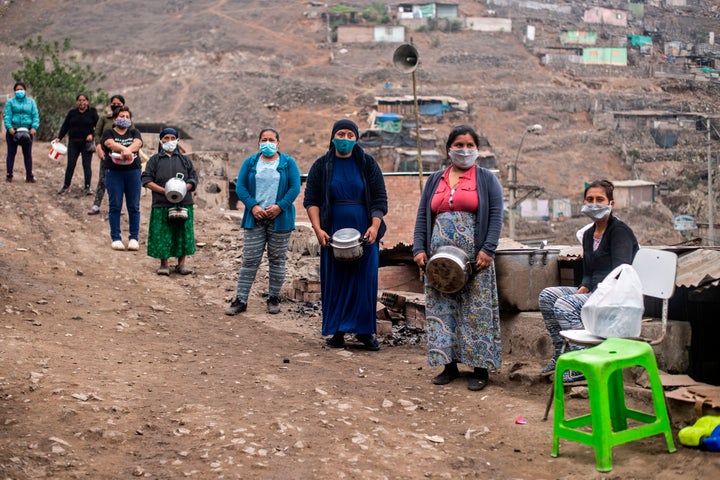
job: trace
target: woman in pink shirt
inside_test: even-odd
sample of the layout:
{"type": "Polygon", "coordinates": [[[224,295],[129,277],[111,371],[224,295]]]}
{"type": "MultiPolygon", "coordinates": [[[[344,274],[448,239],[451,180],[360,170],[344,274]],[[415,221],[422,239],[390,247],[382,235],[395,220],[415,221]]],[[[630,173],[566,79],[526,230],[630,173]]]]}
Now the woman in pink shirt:
{"type": "Polygon", "coordinates": [[[439,246],[450,245],[463,249],[472,260],[473,272],[464,287],[454,293],[442,293],[427,282],[425,286],[428,345],[428,363],[432,366],[444,366],[444,370],[432,380],[437,385],[447,384],[460,376],[458,362],[473,367],[468,384],[469,389],[475,391],[482,390],[487,384],[490,370],[498,370],[501,364],[501,348],[499,310],[495,272],[493,259],[502,227],[503,198],[500,183],[492,172],[477,165],[479,137],[471,127],[462,125],[452,129],[445,148],[451,163],[446,169],[434,173],[429,177],[422,194],[416,218],[413,249],[414,261],[423,269],[439,246]]]}

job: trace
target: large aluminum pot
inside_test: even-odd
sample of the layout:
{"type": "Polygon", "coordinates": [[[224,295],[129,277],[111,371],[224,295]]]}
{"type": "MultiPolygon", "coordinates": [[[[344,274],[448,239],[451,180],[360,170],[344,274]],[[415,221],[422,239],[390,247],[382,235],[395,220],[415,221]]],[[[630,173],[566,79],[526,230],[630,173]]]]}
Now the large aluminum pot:
{"type": "Polygon", "coordinates": [[[352,228],[345,228],[339,230],[332,236],[330,245],[335,259],[343,261],[354,261],[360,259],[363,254],[363,242],[361,237],[361,233],[357,230],[352,228]]]}
{"type": "Polygon", "coordinates": [[[558,263],[559,250],[549,249],[510,249],[506,250],[496,250],[495,265],[500,308],[509,311],[539,311],[538,298],[540,292],[547,287],[560,285],[560,273],[558,263]]]}
{"type": "Polygon", "coordinates": [[[464,287],[472,272],[472,266],[469,257],[464,250],[454,246],[440,246],[428,261],[425,269],[425,273],[429,284],[434,288],[443,293],[455,293],[464,287]]]}
{"type": "Polygon", "coordinates": [[[182,201],[187,193],[187,186],[182,173],[177,173],[175,177],[168,180],[164,186],[165,190],[165,195],[168,200],[173,203],[178,203],[182,201]]]}

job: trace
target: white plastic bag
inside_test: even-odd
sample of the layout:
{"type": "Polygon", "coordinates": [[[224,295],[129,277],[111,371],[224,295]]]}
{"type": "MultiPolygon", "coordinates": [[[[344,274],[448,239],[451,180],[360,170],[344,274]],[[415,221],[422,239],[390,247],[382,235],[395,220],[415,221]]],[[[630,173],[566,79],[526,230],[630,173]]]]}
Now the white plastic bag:
{"type": "Polygon", "coordinates": [[[619,337],[639,337],[641,332],[641,324],[644,307],[642,285],[639,277],[630,264],[622,264],[609,273],[587,300],[581,311],[581,317],[584,327],[593,334],[604,338],[619,337]]]}

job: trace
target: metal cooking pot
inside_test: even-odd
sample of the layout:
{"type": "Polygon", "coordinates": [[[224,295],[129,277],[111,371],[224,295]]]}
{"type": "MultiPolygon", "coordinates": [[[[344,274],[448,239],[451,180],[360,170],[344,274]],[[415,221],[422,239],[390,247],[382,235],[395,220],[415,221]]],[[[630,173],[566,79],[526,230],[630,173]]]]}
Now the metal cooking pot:
{"type": "Polygon", "coordinates": [[[361,237],[361,233],[357,230],[352,228],[345,228],[339,230],[332,236],[330,246],[332,247],[333,255],[336,260],[347,261],[354,261],[360,259],[363,254],[363,247],[364,243],[361,237]]]}
{"type": "Polygon", "coordinates": [[[168,200],[173,203],[178,203],[183,200],[187,193],[187,186],[182,173],[177,173],[175,177],[168,180],[164,186],[165,190],[165,195],[168,200]]]}
{"type": "Polygon", "coordinates": [[[32,139],[28,129],[23,127],[18,127],[15,132],[13,136],[13,140],[20,146],[24,146],[31,143],[32,139]]]}
{"type": "Polygon", "coordinates": [[[168,210],[168,221],[172,223],[184,223],[189,217],[187,208],[176,206],[168,210]]]}
{"type": "Polygon", "coordinates": [[[495,261],[498,295],[501,310],[512,311],[530,311],[539,310],[538,297],[543,288],[553,286],[561,285],[558,263],[559,249],[518,249],[496,250],[495,261]]]}
{"type": "Polygon", "coordinates": [[[426,264],[425,272],[428,282],[432,287],[443,293],[455,293],[464,287],[472,272],[472,266],[469,257],[465,251],[457,247],[448,245],[439,247],[426,264]]]}

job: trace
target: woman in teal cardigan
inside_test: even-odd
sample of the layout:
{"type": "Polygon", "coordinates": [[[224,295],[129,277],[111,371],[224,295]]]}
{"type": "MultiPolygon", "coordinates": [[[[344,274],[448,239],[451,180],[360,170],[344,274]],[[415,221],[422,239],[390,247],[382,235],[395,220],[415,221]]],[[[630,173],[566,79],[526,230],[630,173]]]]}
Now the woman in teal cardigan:
{"type": "Polygon", "coordinates": [[[280,292],[285,276],[287,247],[291,233],[295,228],[295,212],[294,201],[300,192],[300,174],[295,160],[287,154],[278,151],[280,134],[273,128],[265,128],[260,133],[258,140],[259,152],[245,159],[238,174],[236,185],[236,193],[245,208],[241,226],[244,230],[243,260],[238,276],[236,296],[231,305],[226,311],[226,315],[235,315],[247,309],[248,296],[264,252],[267,248],[269,267],[269,290],[267,302],[268,313],[279,314],[280,292]]]}

